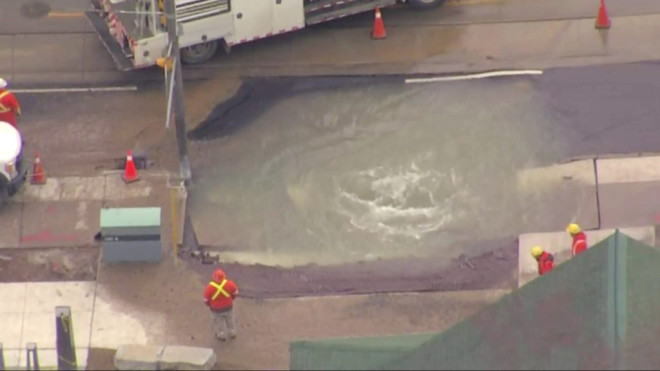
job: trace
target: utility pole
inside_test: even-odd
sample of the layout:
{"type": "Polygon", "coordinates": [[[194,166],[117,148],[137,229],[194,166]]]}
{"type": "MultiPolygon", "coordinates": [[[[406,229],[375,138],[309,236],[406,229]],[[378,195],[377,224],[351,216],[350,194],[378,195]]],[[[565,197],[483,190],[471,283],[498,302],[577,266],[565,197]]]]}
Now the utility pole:
{"type": "Polygon", "coordinates": [[[176,19],[176,9],[175,0],[164,0],[164,9],[166,17],[166,25],[171,53],[170,57],[173,62],[174,83],[173,90],[173,94],[175,117],[175,126],[180,167],[180,174],[185,183],[189,184],[192,176],[190,163],[188,154],[185,119],[185,112],[183,92],[183,83],[179,45],[178,34],[178,25],[176,19]]]}

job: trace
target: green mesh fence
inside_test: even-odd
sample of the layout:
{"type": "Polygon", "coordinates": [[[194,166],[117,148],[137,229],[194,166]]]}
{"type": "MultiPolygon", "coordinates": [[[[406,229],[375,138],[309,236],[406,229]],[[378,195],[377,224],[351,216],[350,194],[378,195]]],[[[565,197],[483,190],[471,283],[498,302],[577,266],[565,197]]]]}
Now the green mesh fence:
{"type": "Polygon", "coordinates": [[[366,338],[349,338],[329,339],[317,341],[295,341],[290,344],[290,369],[295,370],[373,370],[386,363],[397,359],[429,340],[434,334],[414,334],[401,336],[389,336],[366,338]]]}
{"type": "Polygon", "coordinates": [[[660,369],[660,343],[658,339],[660,335],[660,259],[658,251],[635,240],[629,239],[625,256],[626,260],[623,264],[626,268],[626,272],[621,272],[621,276],[626,277],[626,285],[619,290],[621,306],[625,306],[625,316],[619,331],[621,335],[623,355],[621,359],[620,368],[631,369],[660,369]]]}
{"type": "Polygon", "coordinates": [[[550,273],[531,282],[471,317],[442,333],[429,335],[397,336],[382,338],[336,339],[320,341],[298,341],[291,344],[291,369],[359,370],[374,369],[386,370],[537,369],[660,369],[660,347],[654,339],[660,334],[660,321],[656,320],[660,305],[660,254],[654,249],[617,232],[613,236],[592,247],[584,253],[557,267],[550,273]]]}

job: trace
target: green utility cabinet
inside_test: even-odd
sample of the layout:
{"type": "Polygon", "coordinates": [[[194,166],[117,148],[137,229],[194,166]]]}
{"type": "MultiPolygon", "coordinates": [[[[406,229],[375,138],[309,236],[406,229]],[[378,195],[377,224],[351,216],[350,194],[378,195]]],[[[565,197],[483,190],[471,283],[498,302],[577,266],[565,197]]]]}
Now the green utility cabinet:
{"type": "Polygon", "coordinates": [[[161,226],[161,208],[157,207],[147,208],[101,208],[100,219],[102,250],[103,262],[108,263],[135,262],[158,262],[162,261],[161,226]]]}

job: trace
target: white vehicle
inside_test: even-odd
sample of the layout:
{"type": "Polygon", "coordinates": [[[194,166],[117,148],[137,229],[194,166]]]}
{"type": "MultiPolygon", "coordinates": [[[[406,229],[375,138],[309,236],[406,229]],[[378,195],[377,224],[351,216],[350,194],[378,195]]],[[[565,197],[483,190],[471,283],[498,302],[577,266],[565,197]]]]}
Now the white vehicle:
{"type": "Polygon", "coordinates": [[[7,201],[9,197],[16,193],[26,179],[27,168],[22,160],[22,141],[20,133],[10,124],[0,120],[0,207],[7,201]]]}
{"type": "MultiPolygon", "coordinates": [[[[228,53],[232,46],[292,31],[299,30],[307,26],[404,2],[417,9],[430,9],[441,5],[446,0],[175,0],[182,62],[189,64],[201,63],[212,58],[220,46],[228,53]]],[[[126,71],[155,65],[158,58],[166,57],[168,40],[163,13],[164,0],[90,0],[95,8],[85,14],[120,70],[126,71]]]]}

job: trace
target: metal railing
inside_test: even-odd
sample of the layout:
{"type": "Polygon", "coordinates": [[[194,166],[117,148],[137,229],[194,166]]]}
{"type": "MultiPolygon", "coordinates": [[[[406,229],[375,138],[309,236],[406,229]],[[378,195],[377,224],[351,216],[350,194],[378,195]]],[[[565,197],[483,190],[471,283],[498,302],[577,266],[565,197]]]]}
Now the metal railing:
{"type": "MultiPolygon", "coordinates": [[[[74,331],[70,307],[66,306],[57,306],[55,310],[56,344],[57,348],[57,357],[58,361],[55,369],[60,370],[77,370],[78,366],[76,356],[74,338],[74,331]]],[[[25,350],[26,359],[25,370],[41,370],[39,362],[37,342],[27,342],[25,350]]],[[[0,370],[15,369],[17,365],[6,364],[4,353],[3,343],[0,341],[0,370]]],[[[53,367],[48,367],[48,369],[53,369],[53,367]]]]}
{"type": "Polygon", "coordinates": [[[37,344],[33,342],[26,343],[26,370],[39,370],[39,364],[37,350],[37,344]]]}

